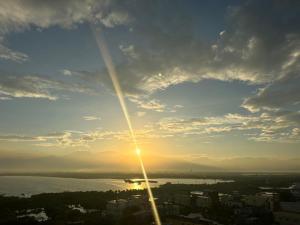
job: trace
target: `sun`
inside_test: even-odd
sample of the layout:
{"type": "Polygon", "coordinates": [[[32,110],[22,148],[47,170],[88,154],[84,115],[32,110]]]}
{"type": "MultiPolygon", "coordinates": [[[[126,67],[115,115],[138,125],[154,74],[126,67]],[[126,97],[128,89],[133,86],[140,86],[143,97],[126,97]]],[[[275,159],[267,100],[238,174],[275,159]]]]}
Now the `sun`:
{"type": "Polygon", "coordinates": [[[140,156],[141,154],[141,150],[139,148],[135,148],[137,149],[135,150],[137,155],[140,156]]]}

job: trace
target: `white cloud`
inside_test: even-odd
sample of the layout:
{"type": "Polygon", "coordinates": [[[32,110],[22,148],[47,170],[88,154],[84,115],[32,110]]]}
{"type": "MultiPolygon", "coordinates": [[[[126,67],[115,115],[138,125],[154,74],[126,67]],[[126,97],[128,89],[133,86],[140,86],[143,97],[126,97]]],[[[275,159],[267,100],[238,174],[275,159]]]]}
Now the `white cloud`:
{"type": "Polygon", "coordinates": [[[126,24],[130,21],[130,17],[127,12],[120,9],[111,8],[113,1],[83,0],[75,0],[49,1],[29,0],[11,0],[9,1],[0,1],[0,58],[12,60],[20,62],[28,60],[28,56],[26,54],[10,49],[4,45],[4,39],[6,35],[12,32],[20,32],[34,27],[44,29],[54,26],[58,26],[68,29],[85,22],[100,23],[107,27],[111,28],[115,26],[126,24]]]}
{"type": "Polygon", "coordinates": [[[101,18],[101,22],[107,27],[112,28],[116,26],[121,25],[128,24],[132,19],[128,13],[128,12],[120,10],[115,10],[106,16],[101,18]]]}
{"type": "Polygon", "coordinates": [[[94,90],[79,83],[75,83],[71,81],[56,80],[45,77],[34,75],[24,75],[26,76],[4,74],[2,73],[0,77],[0,100],[7,100],[13,98],[39,98],[51,100],[55,100],[59,98],[59,96],[52,93],[54,91],[60,91],[75,92],[92,94],[95,93],[95,88],[94,90]]]}
{"type": "Polygon", "coordinates": [[[90,121],[101,120],[101,117],[93,116],[84,116],[83,119],[87,121],[90,121]]]}
{"type": "Polygon", "coordinates": [[[161,103],[159,100],[155,99],[148,100],[148,99],[133,98],[129,98],[131,102],[137,104],[138,108],[149,110],[152,110],[158,112],[164,112],[166,108],[166,105],[161,103]]]}
{"type": "Polygon", "coordinates": [[[11,98],[6,96],[0,96],[0,100],[11,100],[11,98]]]}
{"type": "Polygon", "coordinates": [[[72,74],[72,72],[70,70],[66,69],[65,69],[61,71],[63,75],[67,76],[71,76],[72,74]]]}
{"type": "MultiPolygon", "coordinates": [[[[204,79],[213,79],[227,81],[237,80],[245,82],[250,85],[255,84],[266,85],[256,97],[249,97],[242,105],[249,110],[256,111],[260,108],[268,109],[276,106],[282,107],[282,103],[289,99],[291,105],[298,103],[299,78],[295,78],[295,73],[299,74],[299,50],[300,34],[297,26],[299,19],[296,3],[292,2],[286,2],[283,7],[278,8],[276,2],[269,1],[266,5],[253,0],[236,7],[229,7],[227,18],[228,23],[223,30],[212,44],[204,42],[193,35],[193,30],[198,29],[187,11],[174,4],[163,16],[158,12],[155,4],[151,4],[145,1],[140,1],[133,5],[129,1],[115,8],[127,12],[131,19],[127,24],[131,29],[120,37],[120,50],[123,60],[116,67],[123,90],[127,95],[136,97],[140,95],[148,96],[153,93],[184,82],[198,82],[204,79]],[[286,12],[290,12],[289,26],[286,26],[286,12]],[[291,80],[289,84],[282,82],[282,79],[291,80]],[[131,35],[134,35],[136,42],[132,43],[131,35]],[[139,20],[139,18],[152,18],[148,20],[139,20]],[[147,11],[139,10],[146,7],[147,11]],[[279,98],[271,97],[278,94],[279,98]],[[173,11],[177,11],[174,17],[173,11]],[[272,88],[272,94],[268,95],[272,88]],[[277,98],[278,103],[274,103],[277,98]]],[[[108,79],[105,71],[96,72],[78,71],[77,74],[82,80],[98,82],[112,89],[111,83],[108,79]]]]}
{"type": "Polygon", "coordinates": [[[51,133],[44,135],[28,135],[10,134],[4,134],[0,135],[0,140],[5,141],[20,142],[25,141],[38,142],[42,142],[59,138],[61,138],[66,135],[68,135],[68,133],[66,132],[58,132],[56,133],[51,133]]]}
{"type": "Polygon", "coordinates": [[[288,74],[277,80],[273,82],[264,88],[260,89],[258,93],[254,96],[247,98],[244,102],[242,106],[252,112],[256,112],[262,109],[273,110],[277,110],[283,107],[295,106],[295,105],[300,103],[300,70],[295,72],[292,74],[288,74]]]}
{"type": "Polygon", "coordinates": [[[185,106],[181,105],[177,104],[179,105],[174,105],[174,108],[178,108],[176,109],[181,108],[185,108],[183,107],[185,106]]]}
{"type": "Polygon", "coordinates": [[[2,76],[0,79],[0,94],[7,98],[13,97],[16,98],[43,98],[51,100],[55,100],[58,98],[57,97],[53,95],[49,92],[49,88],[50,89],[62,88],[60,84],[54,81],[52,81],[48,79],[43,78],[34,76],[26,76],[22,77],[12,76],[2,76]]]}
{"type": "MultiPolygon", "coordinates": [[[[218,136],[225,134],[229,135],[238,133],[247,140],[261,142],[300,143],[300,112],[276,111],[278,112],[263,113],[259,115],[228,114],[217,117],[189,118],[164,118],[157,122],[146,125],[143,128],[135,130],[136,139],[142,142],[156,139],[169,138],[184,138],[188,136],[193,136],[196,138],[218,138],[218,136]]],[[[33,135],[5,134],[0,136],[0,141],[21,142],[31,142],[38,146],[51,147],[76,147],[80,146],[89,147],[89,144],[99,140],[132,142],[130,132],[127,130],[118,131],[100,130],[97,129],[88,131],[67,131],[52,133],[44,135],[33,135]]]]}
{"type": "MultiPolygon", "coordinates": [[[[117,37],[115,41],[119,41],[120,62],[116,67],[123,90],[140,109],[161,112],[174,111],[176,107],[171,108],[156,99],[151,99],[150,95],[156,92],[184,82],[198,82],[204,79],[214,79],[228,81],[236,80],[243,81],[250,85],[257,84],[263,86],[256,94],[245,99],[243,107],[254,113],[260,111],[261,115],[243,116],[234,119],[227,115],[222,117],[189,119],[175,118],[160,121],[161,129],[168,134],[173,132],[227,132],[237,130],[258,129],[265,140],[270,139],[291,137],[293,127],[290,121],[295,121],[299,113],[300,91],[299,66],[300,59],[299,6],[297,2],[289,1],[282,3],[280,7],[273,0],[263,5],[258,1],[248,1],[236,7],[230,7],[226,19],[228,23],[213,43],[205,43],[193,34],[194,29],[198,29],[187,11],[176,4],[168,5],[169,9],[162,13],[157,10],[156,5],[146,1],[139,1],[134,4],[130,1],[124,1],[117,5],[114,1],[72,0],[60,1],[59,4],[48,1],[42,3],[36,0],[12,1],[0,1],[0,57],[20,61],[28,60],[26,55],[9,49],[4,43],[4,37],[11,32],[19,32],[35,27],[45,29],[52,26],[59,26],[65,28],[71,28],[78,24],[86,22],[100,23],[110,29],[119,25],[124,25],[131,29],[124,31],[124,35],[117,37]],[[132,43],[132,36],[135,37],[136,42],[132,43]],[[273,119],[278,122],[272,124],[273,119]]],[[[93,90],[97,85],[102,84],[112,89],[110,80],[105,71],[79,71],[63,70],[64,75],[72,75],[73,85],[34,76],[12,77],[0,77],[0,99],[6,99],[20,97],[43,98],[53,100],[57,98],[51,90],[64,90],[84,92],[93,90]]]]}
{"type": "Polygon", "coordinates": [[[250,116],[238,114],[229,114],[219,117],[189,118],[165,118],[159,121],[156,128],[153,130],[158,130],[161,132],[180,136],[193,135],[204,136],[208,134],[226,133],[238,131],[242,135],[246,137],[250,135],[249,140],[275,142],[300,142],[300,137],[297,132],[300,124],[300,112],[279,111],[275,112],[271,112],[258,115],[250,115],[250,116]]]}
{"type": "Polygon", "coordinates": [[[129,57],[133,59],[137,59],[139,57],[135,50],[135,47],[132,45],[126,46],[120,45],[119,47],[121,51],[122,51],[124,55],[129,57]]]}
{"type": "Polygon", "coordinates": [[[0,35],[0,59],[16,61],[17,62],[23,62],[28,60],[28,56],[24,53],[23,53],[16,51],[12,50],[5,46],[2,42],[3,41],[0,35]]]}

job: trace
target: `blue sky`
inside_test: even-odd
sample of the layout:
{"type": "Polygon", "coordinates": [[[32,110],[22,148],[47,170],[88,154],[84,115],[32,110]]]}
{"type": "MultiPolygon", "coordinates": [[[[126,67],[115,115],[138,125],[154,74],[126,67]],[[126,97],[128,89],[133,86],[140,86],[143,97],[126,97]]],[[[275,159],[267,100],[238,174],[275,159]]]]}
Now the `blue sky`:
{"type": "MultiPolygon", "coordinates": [[[[111,162],[113,157],[108,157],[106,152],[122,154],[129,158],[132,145],[128,132],[128,128],[91,28],[101,29],[100,34],[105,39],[114,63],[140,145],[154,162],[155,157],[183,159],[187,162],[234,169],[256,170],[279,170],[298,169],[300,133],[300,86],[299,67],[300,54],[299,3],[295,0],[280,4],[276,1],[138,1],[130,0],[122,1],[106,0],[43,2],[32,0],[13,0],[0,3],[0,157],[17,157],[23,154],[27,157],[44,157],[49,156],[66,157],[84,151],[111,162]],[[231,161],[248,162],[244,167],[230,167],[231,161]],[[289,166],[276,168],[278,161],[289,166]],[[262,158],[268,163],[261,163],[262,158]]],[[[74,169],[88,169],[79,167],[74,169]]]]}

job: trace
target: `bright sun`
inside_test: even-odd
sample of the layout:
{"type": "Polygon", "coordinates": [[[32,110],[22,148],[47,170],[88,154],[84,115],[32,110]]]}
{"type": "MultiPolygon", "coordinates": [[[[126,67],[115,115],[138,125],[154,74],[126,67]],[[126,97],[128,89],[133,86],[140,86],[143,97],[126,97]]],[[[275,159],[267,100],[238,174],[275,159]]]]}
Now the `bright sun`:
{"type": "Polygon", "coordinates": [[[138,148],[136,148],[136,154],[139,155],[141,154],[141,150],[138,148]]]}

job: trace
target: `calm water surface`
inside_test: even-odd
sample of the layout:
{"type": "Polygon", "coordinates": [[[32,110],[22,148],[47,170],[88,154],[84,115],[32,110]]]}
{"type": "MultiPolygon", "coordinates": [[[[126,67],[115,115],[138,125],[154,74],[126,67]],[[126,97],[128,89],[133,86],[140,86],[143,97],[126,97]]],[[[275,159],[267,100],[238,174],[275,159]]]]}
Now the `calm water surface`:
{"type": "MultiPolygon", "coordinates": [[[[141,189],[146,188],[144,184],[139,185],[137,184],[130,184],[126,183],[121,179],[87,179],[65,178],[46,177],[30,176],[0,176],[0,194],[4,195],[15,196],[21,196],[23,195],[28,196],[36,194],[45,193],[53,193],[69,191],[101,191],[116,190],[137,189],[141,189]]],[[[209,179],[176,179],[160,178],[156,179],[157,183],[151,183],[151,187],[157,187],[168,182],[175,184],[213,184],[221,182],[233,182],[229,180],[209,179]]]]}

